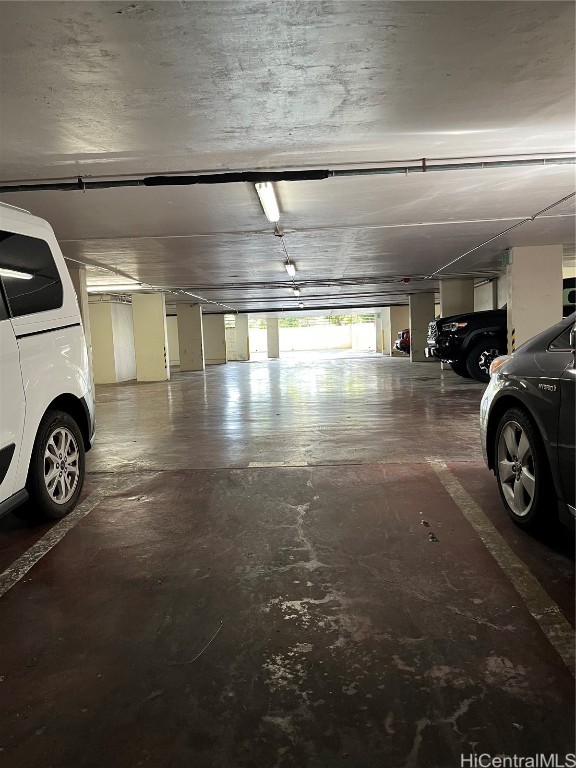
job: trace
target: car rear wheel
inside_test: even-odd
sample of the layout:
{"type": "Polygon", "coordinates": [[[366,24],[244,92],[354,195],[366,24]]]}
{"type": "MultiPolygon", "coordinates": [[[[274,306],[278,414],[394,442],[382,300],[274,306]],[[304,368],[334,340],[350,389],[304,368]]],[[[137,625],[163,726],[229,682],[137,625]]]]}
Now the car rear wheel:
{"type": "Polygon", "coordinates": [[[475,344],[470,351],[466,359],[466,365],[469,375],[476,380],[483,382],[488,382],[490,378],[489,370],[492,361],[503,353],[498,342],[490,339],[486,339],[475,344]]]}
{"type": "Polygon", "coordinates": [[[74,508],[83,487],[85,471],[85,454],[83,438],[76,422],[69,414],[57,410],[47,412],[40,423],[31,458],[27,487],[30,498],[27,511],[32,515],[50,519],[61,519],[74,508]]]}
{"type": "Polygon", "coordinates": [[[461,361],[455,361],[450,363],[450,366],[453,372],[454,372],[460,376],[466,378],[472,378],[466,366],[466,363],[461,361]]]}
{"type": "Polygon", "coordinates": [[[500,494],[509,515],[515,523],[526,530],[539,528],[550,513],[550,506],[554,510],[552,486],[547,458],[537,428],[525,412],[517,408],[511,408],[503,415],[497,428],[495,447],[495,470],[500,494]]]}

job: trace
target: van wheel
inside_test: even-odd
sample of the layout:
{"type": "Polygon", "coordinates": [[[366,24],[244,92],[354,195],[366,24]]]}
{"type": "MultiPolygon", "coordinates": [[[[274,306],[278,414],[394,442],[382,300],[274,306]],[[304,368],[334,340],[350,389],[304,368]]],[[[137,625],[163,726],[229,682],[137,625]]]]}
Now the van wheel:
{"type": "Polygon", "coordinates": [[[31,513],[49,519],[60,519],[67,515],[74,507],[82,490],[85,474],[85,451],[82,435],[76,422],[69,414],[56,410],[47,412],[40,423],[32,454],[28,476],[27,489],[30,497],[29,508],[31,513]]]}
{"type": "Polygon", "coordinates": [[[488,382],[490,378],[489,371],[491,363],[494,359],[502,354],[500,346],[498,342],[490,339],[486,339],[474,345],[470,351],[466,359],[466,365],[469,375],[476,380],[483,382],[488,382]]]}

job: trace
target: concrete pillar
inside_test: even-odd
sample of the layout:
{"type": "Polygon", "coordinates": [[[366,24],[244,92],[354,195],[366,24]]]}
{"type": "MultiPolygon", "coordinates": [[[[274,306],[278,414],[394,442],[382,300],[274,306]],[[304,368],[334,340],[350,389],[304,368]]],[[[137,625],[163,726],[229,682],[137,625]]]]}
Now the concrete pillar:
{"type": "Polygon", "coordinates": [[[395,350],[394,345],[398,332],[399,332],[409,327],[409,313],[408,306],[404,305],[400,305],[383,308],[382,312],[383,354],[403,356],[403,353],[395,350]]]}
{"type": "Polygon", "coordinates": [[[205,314],[202,319],[203,329],[203,341],[205,361],[206,365],[226,364],[226,357],[225,320],[224,315],[210,314],[205,314]]]}
{"type": "Polygon", "coordinates": [[[378,311],[375,315],[375,321],[376,343],[376,352],[383,353],[383,344],[382,321],[382,313],[378,311]]]}
{"type": "Polygon", "coordinates": [[[85,335],[91,371],[93,372],[93,360],[92,341],[90,317],[89,304],[89,296],[87,291],[86,270],[85,265],[79,265],[71,266],[69,262],[66,262],[77,298],[85,335]]]}
{"type": "Polygon", "coordinates": [[[424,349],[427,345],[427,337],[428,325],[435,317],[435,300],[433,292],[420,293],[409,295],[410,335],[411,352],[410,357],[412,362],[423,362],[428,360],[424,353],[424,349]]]}
{"type": "Polygon", "coordinates": [[[279,337],[279,326],[277,317],[267,317],[267,354],[269,359],[280,358],[279,337]]]}
{"type": "Polygon", "coordinates": [[[89,304],[90,325],[92,330],[93,350],[93,372],[95,384],[107,384],[136,379],[136,365],[132,313],[132,307],[128,304],[110,300],[104,301],[99,300],[89,304]]]}
{"type": "Polygon", "coordinates": [[[250,361],[250,356],[249,337],[248,318],[248,314],[237,314],[235,317],[235,343],[236,347],[235,354],[235,359],[242,361],[250,361]]]}
{"type": "Polygon", "coordinates": [[[159,293],[149,294],[132,294],[132,305],[137,377],[137,381],[162,381],[170,379],[170,369],[168,364],[167,353],[168,346],[164,295],[159,293]]]}
{"type": "Polygon", "coordinates": [[[510,252],[510,263],[507,268],[508,284],[508,350],[513,351],[530,338],[562,319],[563,272],[562,268],[563,254],[563,245],[550,245],[512,248],[510,252]]]}
{"type": "MultiPolygon", "coordinates": [[[[445,279],[439,281],[440,309],[440,313],[441,317],[471,312],[474,312],[474,278],[469,279],[445,279]]],[[[434,313],[430,318],[430,320],[434,319],[434,313]]]]}
{"type": "Polygon", "coordinates": [[[203,320],[201,306],[197,304],[193,305],[180,305],[176,307],[177,318],[180,367],[180,371],[204,371],[205,364],[203,340],[203,320]]]}

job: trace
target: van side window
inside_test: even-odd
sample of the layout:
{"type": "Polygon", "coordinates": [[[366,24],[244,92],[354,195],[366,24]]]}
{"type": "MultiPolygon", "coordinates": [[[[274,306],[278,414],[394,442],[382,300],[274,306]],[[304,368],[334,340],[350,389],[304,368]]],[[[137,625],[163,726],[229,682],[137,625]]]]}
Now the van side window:
{"type": "Polygon", "coordinates": [[[63,291],[59,273],[49,246],[44,240],[0,230],[0,277],[3,283],[11,314],[14,317],[56,309],[63,305],[63,291]]]}
{"type": "Polygon", "coordinates": [[[3,294],[3,293],[0,289],[0,321],[6,320],[9,317],[6,305],[3,294]]]}

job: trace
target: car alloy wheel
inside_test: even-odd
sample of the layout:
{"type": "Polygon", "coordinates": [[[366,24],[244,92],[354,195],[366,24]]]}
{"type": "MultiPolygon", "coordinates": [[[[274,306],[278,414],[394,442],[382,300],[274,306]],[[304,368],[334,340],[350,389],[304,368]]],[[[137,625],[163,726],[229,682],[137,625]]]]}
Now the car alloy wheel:
{"type": "Polygon", "coordinates": [[[527,516],[531,509],[534,501],[536,487],[536,476],[532,449],[526,433],[522,426],[517,421],[508,421],[501,430],[498,443],[498,473],[504,497],[513,514],[521,518],[527,516]]]}
{"type": "Polygon", "coordinates": [[[72,498],[79,480],[79,450],[74,436],[70,430],[63,426],[58,426],[50,435],[47,441],[44,453],[44,482],[48,493],[53,502],[60,505],[65,504],[72,498]]]}

